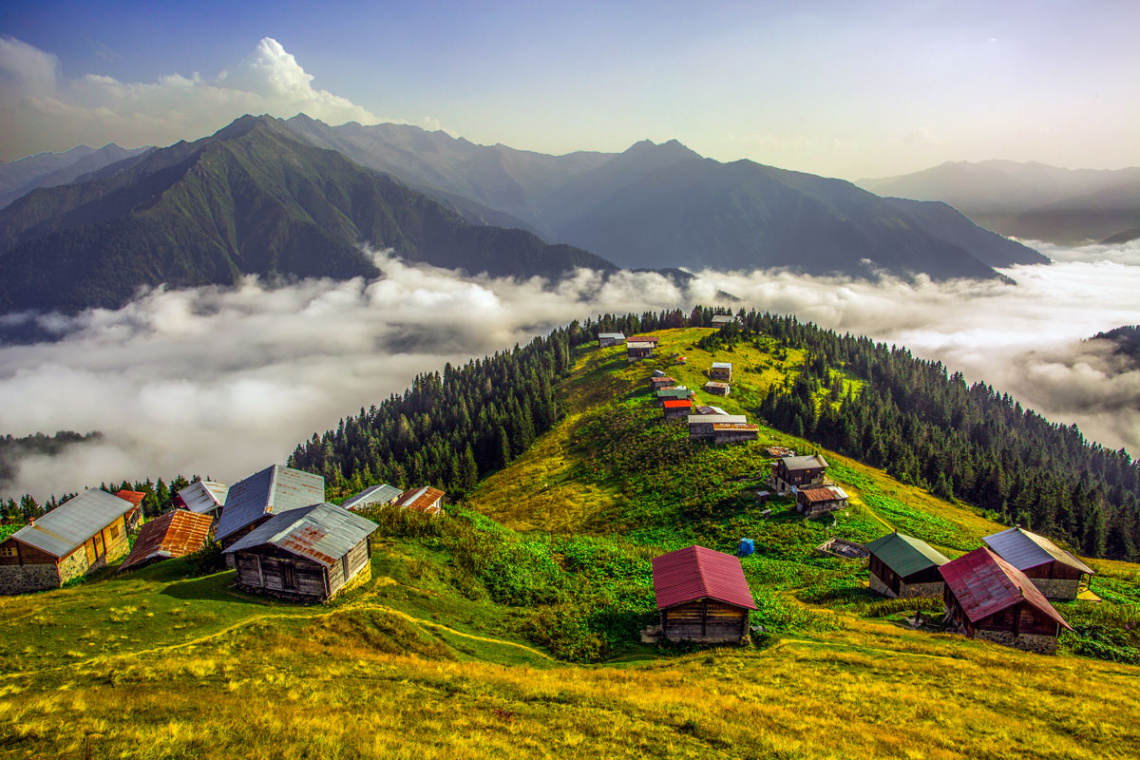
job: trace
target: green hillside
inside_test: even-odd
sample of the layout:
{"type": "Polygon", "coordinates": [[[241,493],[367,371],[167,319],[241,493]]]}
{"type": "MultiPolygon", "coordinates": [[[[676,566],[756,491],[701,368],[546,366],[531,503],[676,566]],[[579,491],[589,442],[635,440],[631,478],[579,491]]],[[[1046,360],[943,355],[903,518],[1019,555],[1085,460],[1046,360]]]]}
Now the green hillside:
{"type": "MultiPolygon", "coordinates": [[[[177,559],[121,577],[103,576],[61,591],[0,599],[0,755],[8,757],[273,758],[678,757],[1130,758],[1140,742],[1140,566],[1092,558],[1101,601],[1057,605],[1079,633],[1066,636],[1057,657],[1039,656],[905,625],[917,602],[881,600],[867,592],[864,564],[819,556],[813,548],[833,535],[866,542],[897,526],[955,557],[1001,527],[967,504],[948,502],[828,450],[829,474],[853,495],[852,506],[833,520],[802,521],[788,500],[758,505],[753,497],[769,470],[764,448],[775,443],[810,452],[811,444],[762,427],[759,442],[721,448],[688,442],[684,424],[662,422],[646,385],[651,369],[662,368],[691,388],[700,388],[711,360],[734,362],[733,396],[713,403],[753,417],[767,389],[798,373],[806,356],[771,339],[724,348],[696,345],[711,329],[662,330],[658,358],[629,364],[621,348],[573,347],[572,370],[557,389],[562,417],[549,431],[440,518],[377,511],[371,581],[326,606],[297,607],[230,590],[231,571],[194,578],[192,562],[177,559]],[[636,632],[655,619],[649,562],[653,555],[694,542],[731,553],[742,536],[754,539],[758,552],[742,562],[759,609],[752,622],[765,628],[747,648],[705,649],[641,645],[636,632]]],[[[859,381],[837,369],[821,404],[858,389],[859,381]]]]}

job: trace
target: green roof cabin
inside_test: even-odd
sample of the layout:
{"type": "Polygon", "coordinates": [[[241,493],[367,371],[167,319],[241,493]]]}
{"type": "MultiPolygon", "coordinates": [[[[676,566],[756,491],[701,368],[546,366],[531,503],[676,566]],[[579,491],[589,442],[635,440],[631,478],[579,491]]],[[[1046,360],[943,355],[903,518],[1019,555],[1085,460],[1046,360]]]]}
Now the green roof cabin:
{"type": "Polygon", "coordinates": [[[949,559],[920,539],[901,534],[895,531],[865,545],[869,552],[870,588],[877,593],[890,598],[938,597],[943,595],[945,582],[938,568],[947,563],[949,559]]]}

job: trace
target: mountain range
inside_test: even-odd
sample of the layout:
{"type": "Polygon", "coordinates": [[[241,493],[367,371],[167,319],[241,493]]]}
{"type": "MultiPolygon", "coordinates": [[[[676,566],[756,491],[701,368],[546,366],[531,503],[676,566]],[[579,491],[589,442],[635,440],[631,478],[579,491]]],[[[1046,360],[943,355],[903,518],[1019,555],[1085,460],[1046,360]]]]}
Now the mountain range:
{"type": "Polygon", "coordinates": [[[977,163],[950,162],[916,173],[894,177],[858,180],[858,186],[880,195],[928,201],[942,201],[953,206],[977,224],[1005,235],[1069,245],[1101,241],[1119,244],[1140,237],[1140,166],[1117,170],[1065,169],[1042,164],[994,160],[977,163]]]}
{"type": "Polygon", "coordinates": [[[125,169],[124,160],[143,156],[153,148],[126,149],[112,143],[98,149],[83,145],[62,153],[41,153],[11,162],[0,162],[0,208],[4,208],[36,188],[61,186],[78,181],[113,164],[125,169]]]}
{"type": "Polygon", "coordinates": [[[274,281],[308,277],[347,278],[380,274],[360,243],[398,250],[405,259],[496,276],[557,276],[579,266],[612,272],[612,263],[571,246],[550,246],[528,231],[470,224],[451,208],[415,192],[393,178],[365,169],[336,152],[304,144],[272,118],[243,117],[210,137],[153,151],[122,171],[75,184],[34,190],[0,212],[0,311],[122,305],[142,286],[233,284],[249,273],[274,281]]]}
{"type": "Polygon", "coordinates": [[[376,277],[380,273],[362,246],[390,248],[407,260],[496,276],[557,278],[580,266],[610,273],[618,268],[751,270],[781,268],[818,275],[995,278],[995,267],[1048,262],[1038,252],[980,228],[946,204],[881,198],[850,183],[743,161],[723,163],[702,157],[674,140],[659,145],[645,140],[618,154],[584,153],[552,156],[471,142],[405,125],[329,126],[301,115],[289,120],[244,116],[208,138],[129,153],[111,146],[67,162],[34,156],[39,180],[84,170],[72,183],[33,189],[0,211],[0,311],[118,307],[145,286],[231,285],[252,273],[274,282],[307,277],[376,277]]]}
{"type": "Polygon", "coordinates": [[[703,157],[674,140],[659,145],[643,140],[620,154],[577,153],[554,157],[497,146],[484,146],[406,125],[330,125],[299,115],[285,124],[314,144],[339,150],[365,166],[394,174],[427,193],[508,215],[546,239],[586,248],[624,267],[676,267],[745,270],[780,267],[812,273],[866,276],[879,270],[901,275],[925,273],[936,279],[995,276],[994,267],[1047,262],[1043,255],[981,229],[944,204],[918,204],[880,198],[845,181],[777,169],[745,160],[725,164],[703,157]]]}

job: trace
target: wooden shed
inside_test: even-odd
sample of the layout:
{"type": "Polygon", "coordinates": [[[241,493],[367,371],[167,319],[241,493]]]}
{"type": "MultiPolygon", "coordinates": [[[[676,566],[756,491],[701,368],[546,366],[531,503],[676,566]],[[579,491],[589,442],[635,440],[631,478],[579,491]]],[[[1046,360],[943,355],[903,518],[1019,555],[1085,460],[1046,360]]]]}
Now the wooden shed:
{"type": "Polygon", "coordinates": [[[690,439],[712,439],[716,437],[716,432],[715,428],[719,425],[748,425],[747,417],[743,415],[714,414],[696,414],[688,416],[689,433],[690,439]]]}
{"type": "Polygon", "coordinates": [[[711,379],[716,380],[720,380],[726,382],[730,382],[732,378],[732,371],[733,367],[732,363],[726,362],[713,362],[708,374],[711,379]]]}
{"type": "Polygon", "coordinates": [[[704,384],[704,389],[707,393],[724,397],[728,397],[731,392],[731,387],[728,383],[716,381],[710,381],[704,384]]]}
{"type": "Polygon", "coordinates": [[[809,518],[821,516],[847,507],[848,496],[842,488],[832,485],[812,485],[804,488],[793,487],[796,499],[796,507],[798,512],[809,518]]]}
{"type": "Polygon", "coordinates": [[[678,386],[669,388],[663,388],[656,391],[656,395],[658,406],[663,406],[665,401],[673,399],[690,400],[695,396],[694,392],[683,386],[678,386]]]}
{"type": "Polygon", "coordinates": [[[279,465],[273,465],[238,482],[228,490],[224,507],[215,531],[215,539],[226,548],[275,514],[324,502],[325,495],[324,477],[279,465]]]}
{"type": "Polygon", "coordinates": [[[824,474],[829,464],[821,455],[784,457],[773,463],[773,469],[769,484],[773,491],[782,494],[789,492],[793,487],[802,488],[814,485],[824,485],[824,474]]]}
{"type": "Polygon", "coordinates": [[[692,402],[688,399],[665,399],[663,402],[663,416],[665,420],[669,420],[686,419],[692,412],[692,402]]]}
{"type": "Polygon", "coordinates": [[[758,440],[759,434],[759,428],[757,424],[741,423],[723,423],[713,425],[713,441],[717,444],[737,443],[758,440]]]}
{"type": "Polygon", "coordinates": [[[392,504],[404,494],[400,489],[388,484],[380,484],[363,490],[343,502],[341,506],[351,511],[357,511],[363,508],[373,506],[386,506],[392,504]]]}
{"type": "Polygon", "coordinates": [[[1069,552],[1062,549],[1045,537],[1014,527],[982,539],[996,554],[1026,575],[1047,599],[1076,600],[1086,576],[1090,579],[1096,572],[1069,552]]]}
{"type": "Polygon", "coordinates": [[[296,601],[325,601],[370,577],[370,536],[378,527],[375,523],[331,503],[321,503],[275,515],[226,549],[225,553],[233,557],[237,573],[236,584],[243,590],[268,594],[296,601]]]}
{"type": "Polygon", "coordinates": [[[945,621],[964,635],[1026,650],[1052,654],[1056,650],[1057,638],[1062,627],[1071,630],[1069,625],[1031,581],[1020,571],[984,546],[941,566],[938,570],[946,583],[944,593],[945,621]]]}
{"type": "Polygon", "coordinates": [[[697,641],[713,643],[742,643],[749,637],[749,615],[756,607],[739,561],[736,557],[699,546],[691,546],[653,559],[653,579],[662,637],[672,641],[697,641]]]}
{"type": "Polygon", "coordinates": [[[101,568],[118,559],[128,552],[126,517],[136,506],[131,502],[98,489],[91,489],[67,501],[0,542],[0,594],[14,594],[58,588],[69,581],[101,568]]]}
{"type": "Polygon", "coordinates": [[[626,344],[627,350],[627,358],[630,360],[636,360],[653,357],[656,343],[629,340],[626,344]]]}
{"type": "Polygon", "coordinates": [[[207,541],[213,521],[211,514],[194,512],[184,509],[178,509],[162,515],[144,524],[140,530],[129,555],[120,566],[119,571],[134,569],[165,559],[185,556],[201,549],[207,541]]]}
{"type": "Polygon", "coordinates": [[[442,510],[441,503],[445,493],[438,489],[429,486],[425,486],[418,489],[409,490],[393,503],[395,507],[410,509],[432,515],[438,515],[442,510]]]}
{"type": "Polygon", "coordinates": [[[626,339],[623,333],[619,332],[598,333],[599,347],[602,348],[624,344],[626,339]]]}
{"type": "Polygon", "coordinates": [[[896,531],[864,545],[869,554],[870,589],[881,595],[894,598],[938,597],[943,595],[945,584],[938,568],[950,560],[920,539],[901,534],[896,531]]]}

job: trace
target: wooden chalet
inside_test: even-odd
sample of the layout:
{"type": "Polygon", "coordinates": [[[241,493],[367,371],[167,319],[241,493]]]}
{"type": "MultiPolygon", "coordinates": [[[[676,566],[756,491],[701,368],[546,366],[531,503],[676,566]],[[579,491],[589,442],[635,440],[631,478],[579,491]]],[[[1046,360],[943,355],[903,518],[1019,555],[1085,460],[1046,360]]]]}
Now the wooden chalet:
{"type": "Polygon", "coordinates": [[[14,594],[58,588],[69,581],[101,568],[125,555],[129,551],[126,517],[130,511],[137,508],[132,502],[98,489],[91,489],[65,502],[41,517],[35,519],[0,543],[0,594],[14,594]]]}
{"type": "Polygon", "coordinates": [[[653,357],[656,343],[629,340],[626,344],[627,350],[627,358],[630,360],[638,360],[653,357]]]}
{"type": "Polygon", "coordinates": [[[175,508],[208,515],[215,519],[219,518],[229,490],[227,485],[218,482],[198,480],[179,491],[173,502],[175,508]]]}
{"type": "Polygon", "coordinates": [[[659,406],[663,406],[665,401],[673,399],[690,400],[695,396],[694,392],[682,386],[670,388],[663,388],[656,391],[657,402],[659,406]]]}
{"type": "Polygon", "coordinates": [[[883,596],[894,598],[933,597],[943,596],[945,583],[938,569],[950,560],[920,539],[900,534],[896,531],[864,545],[869,554],[870,589],[883,596]]]}
{"type": "Polygon", "coordinates": [[[638,335],[634,335],[627,338],[627,342],[633,342],[650,343],[655,348],[657,347],[660,341],[659,337],[654,335],[640,334],[638,335]]]}
{"type": "Polygon", "coordinates": [[[739,323],[739,317],[730,315],[714,315],[711,320],[711,326],[719,328],[729,324],[739,323]]]}
{"type": "Polygon", "coordinates": [[[142,503],[147,493],[123,489],[113,494],[119,498],[128,501],[133,505],[133,509],[124,516],[126,526],[128,531],[133,533],[137,529],[141,522],[143,516],[142,503]]]}
{"type": "Polygon", "coordinates": [[[739,561],[736,557],[699,546],[691,546],[653,559],[653,580],[662,637],[671,641],[696,641],[712,643],[743,643],[749,637],[749,615],[756,607],[739,561]]]}
{"type": "Polygon", "coordinates": [[[320,503],[274,515],[227,548],[224,552],[232,558],[237,571],[236,584],[242,590],[268,594],[296,601],[322,602],[371,577],[370,559],[371,549],[369,537],[379,527],[373,522],[331,503],[320,503]]]}
{"type": "Polygon", "coordinates": [[[599,333],[598,335],[599,347],[602,348],[624,344],[626,340],[625,335],[620,332],[609,332],[607,333],[599,333]]]}
{"type": "Polygon", "coordinates": [[[791,491],[793,487],[802,488],[814,485],[825,485],[824,474],[828,466],[826,460],[820,455],[806,455],[808,456],[785,457],[778,460],[772,465],[772,474],[769,480],[769,485],[776,493],[783,494],[791,491]]]}
{"type": "Polygon", "coordinates": [[[1070,553],[1057,546],[1047,538],[1016,527],[983,538],[984,542],[999,556],[1025,574],[1048,599],[1072,600],[1076,599],[1087,576],[1090,583],[1095,571],[1070,553]]]}
{"type": "Polygon", "coordinates": [[[717,444],[722,444],[744,442],[758,440],[759,434],[759,428],[757,424],[741,423],[722,423],[713,425],[713,441],[717,444]]]}
{"type": "Polygon", "coordinates": [[[725,397],[729,397],[731,390],[731,386],[727,383],[715,381],[709,381],[704,386],[704,390],[710,394],[725,397]]]}
{"type": "Polygon", "coordinates": [[[793,487],[793,493],[795,494],[797,511],[808,518],[818,517],[841,509],[846,508],[849,497],[843,489],[834,485],[812,486],[804,488],[793,487]]]}
{"type": "Polygon", "coordinates": [[[443,491],[429,486],[425,486],[419,489],[407,491],[398,499],[394,502],[393,506],[410,509],[432,515],[438,515],[442,510],[441,502],[444,495],[443,491]]]}
{"type": "Polygon", "coordinates": [[[223,509],[215,531],[215,538],[224,547],[230,546],[244,535],[276,514],[324,502],[324,477],[279,465],[273,465],[238,482],[229,489],[223,509]]]}
{"type": "Polygon", "coordinates": [[[1056,651],[1057,638],[1062,627],[1073,630],[1031,581],[1024,574],[985,546],[938,567],[945,582],[944,599],[946,622],[964,635],[1026,650],[1050,654],[1056,651]]]}
{"type": "Polygon", "coordinates": [[[663,374],[658,376],[653,376],[649,378],[649,388],[654,391],[662,389],[676,386],[677,382],[675,378],[663,374]]]}
{"type": "Polygon", "coordinates": [[[730,382],[732,378],[732,371],[733,367],[732,363],[724,362],[713,362],[707,376],[714,380],[720,380],[726,382],[730,382]]]}
{"type": "Polygon", "coordinates": [[[663,403],[663,416],[665,420],[686,419],[692,412],[692,402],[688,399],[666,399],[663,403]]]}
{"type": "Polygon", "coordinates": [[[120,566],[119,572],[144,566],[161,560],[186,556],[201,549],[208,539],[214,517],[208,513],[199,513],[183,509],[176,509],[143,524],[136,538],[130,553],[120,566]]]}
{"type": "Polygon", "coordinates": [[[367,507],[378,506],[388,506],[393,504],[404,494],[400,489],[388,484],[380,484],[365,489],[342,502],[341,506],[353,512],[367,507]]]}
{"type": "Polygon", "coordinates": [[[713,414],[692,414],[688,416],[689,434],[690,439],[715,439],[715,426],[720,425],[732,424],[747,425],[747,417],[743,415],[713,414]]]}

